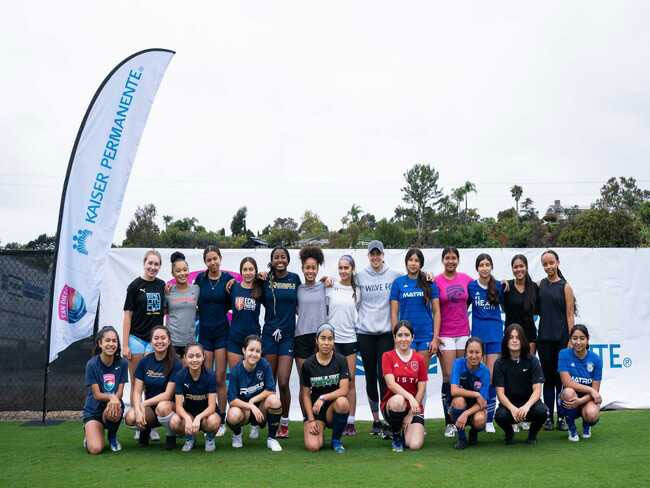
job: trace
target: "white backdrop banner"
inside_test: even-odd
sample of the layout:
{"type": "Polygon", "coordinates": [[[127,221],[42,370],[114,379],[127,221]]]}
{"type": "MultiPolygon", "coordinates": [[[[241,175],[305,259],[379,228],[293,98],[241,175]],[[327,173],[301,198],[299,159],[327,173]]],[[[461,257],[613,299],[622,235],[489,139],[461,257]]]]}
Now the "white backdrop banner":
{"type": "MultiPolygon", "coordinates": [[[[647,383],[647,373],[650,369],[650,357],[645,349],[650,342],[650,290],[646,281],[650,273],[650,249],[556,249],[560,257],[560,268],[576,293],[579,312],[576,322],[586,324],[590,332],[591,349],[602,357],[604,369],[601,391],[604,399],[604,406],[611,408],[650,408],[650,389],[640,386],[647,383]]],[[[113,325],[121,332],[122,312],[127,286],[134,278],[142,273],[142,262],[145,249],[111,249],[101,290],[100,326],[113,325]]],[[[497,279],[512,279],[510,260],[518,252],[528,257],[530,276],[537,281],[546,276],[539,261],[543,249],[489,249],[494,262],[494,274],[497,279]]],[[[255,257],[260,270],[266,269],[270,253],[270,249],[223,249],[222,270],[238,272],[241,259],[246,256],[255,257]]],[[[430,366],[427,392],[426,417],[442,418],[440,397],[441,373],[434,357],[430,366]]],[[[338,256],[352,253],[358,268],[367,266],[367,253],[363,250],[324,250],[325,262],[319,275],[336,276],[338,256]]],[[[357,418],[368,421],[371,417],[365,392],[365,379],[360,358],[357,364],[357,418]]],[[[487,250],[481,249],[461,249],[459,270],[476,277],[474,262],[478,254],[487,250]]],[[[442,272],[441,249],[424,249],[425,270],[436,274],[442,272]]],[[[405,250],[385,250],[385,262],[393,269],[404,270],[405,250]]],[[[203,270],[202,250],[184,250],[191,271],[203,270]]],[[[293,419],[301,418],[297,399],[298,379],[294,367],[291,379],[293,397],[291,415],[293,419]]],[[[169,256],[175,250],[161,249],[163,264],[159,277],[166,281],[171,279],[169,256]]],[[[290,250],[291,258],[289,269],[302,277],[297,250],[290,250]]]]}
{"type": "Polygon", "coordinates": [[[50,363],[72,342],[90,336],[92,333],[107,255],[113,241],[115,227],[120,213],[124,194],[140,140],[152,103],[162,78],[174,53],[168,50],[152,49],[134,54],[114,68],[97,90],[85,115],[75,141],[65,180],[59,219],[55,275],[53,279],[49,359],[50,363]]]}

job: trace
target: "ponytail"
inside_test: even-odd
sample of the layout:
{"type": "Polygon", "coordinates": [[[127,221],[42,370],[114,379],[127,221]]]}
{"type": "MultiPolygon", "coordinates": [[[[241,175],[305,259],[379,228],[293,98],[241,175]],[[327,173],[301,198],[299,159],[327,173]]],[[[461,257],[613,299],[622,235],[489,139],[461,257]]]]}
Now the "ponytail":
{"type": "Polygon", "coordinates": [[[410,248],[407,252],[405,256],[405,265],[407,264],[410,258],[414,255],[416,256],[420,264],[420,270],[417,277],[417,284],[419,288],[423,291],[423,297],[425,305],[429,306],[428,305],[431,299],[431,290],[430,285],[426,278],[425,274],[421,271],[424,265],[424,256],[421,250],[417,248],[410,248]]]}
{"type": "MultiPolygon", "coordinates": [[[[496,281],[491,273],[488,282],[488,301],[492,306],[497,306],[500,304],[496,281]]],[[[476,260],[475,265],[476,270],[478,271],[479,265],[482,261],[487,260],[493,269],[493,262],[490,254],[482,253],[477,256],[476,260]]]]}

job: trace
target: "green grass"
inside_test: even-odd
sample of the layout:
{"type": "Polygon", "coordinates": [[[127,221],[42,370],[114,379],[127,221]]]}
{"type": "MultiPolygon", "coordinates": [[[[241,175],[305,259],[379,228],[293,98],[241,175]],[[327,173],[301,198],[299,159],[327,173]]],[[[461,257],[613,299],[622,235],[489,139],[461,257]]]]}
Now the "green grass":
{"type": "Polygon", "coordinates": [[[130,430],[121,427],[119,436],[124,450],[119,453],[105,452],[98,456],[89,456],[82,448],[82,422],[69,422],[49,427],[26,427],[14,422],[0,423],[0,486],[35,488],[45,486],[87,487],[134,486],[200,486],[192,483],[207,483],[211,486],[366,486],[445,486],[508,487],[621,486],[625,487],[650,486],[650,438],[647,427],[650,423],[650,411],[628,411],[624,412],[604,412],[590,439],[569,443],[564,432],[541,432],[537,446],[528,446],[523,441],[525,434],[520,433],[514,446],[503,445],[501,432],[479,435],[479,446],[460,451],[452,449],[453,440],[442,438],[442,421],[427,421],[428,435],[423,449],[417,452],[391,453],[390,442],[368,436],[369,422],[358,422],[359,434],[356,438],[343,438],[348,452],[338,456],[328,449],[315,454],[306,452],[302,445],[302,424],[291,423],[291,438],[282,442],[284,452],[273,453],[266,449],[264,437],[252,442],[244,437],[245,447],[239,451],[230,448],[230,433],[218,440],[216,453],[204,453],[202,440],[192,453],[166,452],[157,442],[146,448],[137,447],[130,430]]]}

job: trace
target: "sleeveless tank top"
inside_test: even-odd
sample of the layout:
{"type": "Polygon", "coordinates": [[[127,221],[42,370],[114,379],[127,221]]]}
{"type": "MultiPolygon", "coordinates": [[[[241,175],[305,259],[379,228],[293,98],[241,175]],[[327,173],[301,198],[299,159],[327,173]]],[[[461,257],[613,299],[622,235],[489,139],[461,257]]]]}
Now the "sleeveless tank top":
{"type": "Polygon", "coordinates": [[[564,291],[566,282],[563,278],[556,282],[551,282],[546,278],[540,281],[539,290],[539,297],[538,302],[540,319],[539,324],[538,341],[556,341],[564,343],[568,342],[569,337],[568,332],[568,325],[566,313],[566,303],[564,291]]]}

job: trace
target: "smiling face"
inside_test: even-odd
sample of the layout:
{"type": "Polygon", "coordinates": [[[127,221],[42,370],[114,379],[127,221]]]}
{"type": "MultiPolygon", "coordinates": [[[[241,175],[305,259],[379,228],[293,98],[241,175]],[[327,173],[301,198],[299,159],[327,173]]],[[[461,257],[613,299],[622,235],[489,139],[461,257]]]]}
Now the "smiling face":
{"type": "Polygon", "coordinates": [[[320,353],[325,355],[329,355],[332,351],[334,347],[334,335],[331,330],[324,330],[317,336],[316,341],[317,346],[320,353]]]}
{"type": "Polygon", "coordinates": [[[159,257],[155,254],[149,253],[146,257],[144,261],[144,278],[151,281],[156,277],[159,271],[161,266],[161,262],[159,257]]]}
{"type": "Polygon", "coordinates": [[[488,279],[490,276],[492,272],[492,266],[491,262],[487,259],[482,259],[479,263],[477,267],[477,270],[479,274],[479,277],[483,279],[488,279]]]}
{"type": "Polygon", "coordinates": [[[245,360],[246,365],[252,368],[258,363],[261,357],[261,343],[257,340],[249,340],[249,341],[245,348],[243,348],[244,362],[245,360]]]}
{"type": "Polygon", "coordinates": [[[221,262],[221,258],[216,251],[210,251],[206,253],[204,261],[210,273],[215,274],[219,272],[221,262]]]}
{"type": "Polygon", "coordinates": [[[107,356],[113,356],[116,352],[119,344],[118,337],[116,333],[112,331],[106,331],[98,342],[98,344],[103,354],[107,356]]]}
{"type": "Polygon", "coordinates": [[[421,268],[421,264],[419,258],[416,254],[412,254],[408,259],[406,263],[406,268],[409,275],[416,275],[420,272],[421,268]]]}
{"type": "Polygon", "coordinates": [[[271,261],[272,267],[276,272],[282,273],[286,271],[289,263],[289,259],[287,253],[282,249],[276,249],[273,253],[271,257],[271,261]]]}
{"type": "Polygon", "coordinates": [[[374,249],[368,253],[369,262],[371,266],[374,271],[378,271],[382,269],[384,258],[384,253],[377,249],[374,249]]]}
{"type": "Polygon", "coordinates": [[[342,282],[350,282],[353,271],[353,268],[350,262],[346,259],[340,259],[338,263],[338,271],[339,277],[342,282]]]}
{"type": "Polygon", "coordinates": [[[520,281],[524,280],[526,275],[528,271],[527,266],[522,259],[518,258],[513,261],[512,268],[513,275],[516,280],[520,281]]]}
{"type": "Polygon", "coordinates": [[[413,336],[410,330],[406,326],[402,326],[394,333],[394,338],[395,346],[397,350],[403,353],[407,353],[410,349],[411,344],[413,340],[413,336]]]}
{"type": "Polygon", "coordinates": [[[168,333],[166,330],[157,328],[153,331],[151,340],[151,344],[153,348],[154,352],[161,354],[165,353],[169,346],[170,342],[170,338],[168,333]]]}
{"type": "Polygon", "coordinates": [[[242,276],[243,281],[248,284],[252,284],[258,272],[252,262],[247,261],[243,263],[240,269],[242,276]]]}
{"type": "Polygon", "coordinates": [[[175,279],[177,284],[181,284],[182,285],[187,284],[188,280],[189,271],[187,263],[183,260],[178,260],[173,263],[172,270],[172,275],[175,279]]]}
{"type": "Polygon", "coordinates": [[[482,360],[483,355],[481,346],[477,341],[473,341],[468,344],[465,353],[467,364],[472,370],[478,367],[482,360]]]}
{"type": "Polygon", "coordinates": [[[449,252],[442,258],[442,262],[446,273],[451,274],[455,273],[459,262],[459,258],[454,252],[449,252]]]}
{"type": "Polygon", "coordinates": [[[570,342],[573,349],[578,355],[582,355],[588,348],[589,340],[583,331],[578,329],[575,329],[572,334],[570,338],[570,342]]]}
{"type": "Polygon", "coordinates": [[[200,346],[195,345],[188,348],[185,353],[185,359],[187,363],[189,369],[193,371],[199,371],[204,360],[204,353],[200,346]]]}
{"type": "Polygon", "coordinates": [[[541,258],[542,263],[544,270],[546,273],[548,278],[551,280],[555,279],[559,265],[559,261],[554,254],[548,252],[543,254],[541,258]]]}
{"type": "Polygon", "coordinates": [[[319,270],[319,265],[316,259],[310,257],[310,258],[305,259],[302,268],[305,280],[308,283],[314,283],[319,270]]]}

